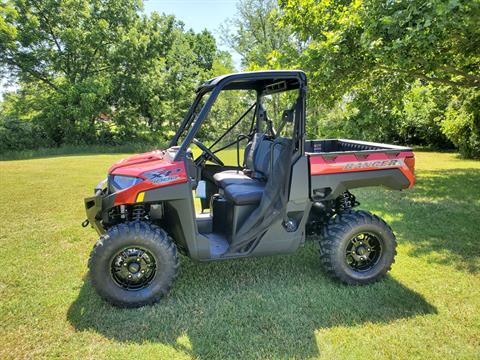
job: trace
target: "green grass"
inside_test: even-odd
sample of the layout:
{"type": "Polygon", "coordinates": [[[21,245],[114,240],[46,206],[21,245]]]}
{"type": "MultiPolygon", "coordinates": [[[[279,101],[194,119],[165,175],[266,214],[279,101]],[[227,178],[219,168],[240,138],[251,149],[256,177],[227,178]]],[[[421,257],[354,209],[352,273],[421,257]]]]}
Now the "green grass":
{"type": "Polygon", "coordinates": [[[418,184],[412,191],[390,192],[377,188],[354,191],[362,207],[384,217],[396,232],[399,243],[397,261],[387,279],[369,287],[348,287],[332,281],[321,271],[316,244],[310,242],[293,255],[200,264],[182,256],[180,275],[170,295],[154,306],[133,310],[121,310],[104,303],[93,290],[88,277],[87,258],[97,237],[92,229],[84,229],[79,225],[84,219],[83,198],[104,175],[110,164],[123,155],[87,155],[0,162],[0,191],[1,207],[0,230],[1,261],[0,282],[0,358],[96,358],[128,359],[135,358],[173,359],[308,358],[470,359],[480,357],[480,162],[460,160],[454,153],[417,153],[418,184]]]}
{"type": "Polygon", "coordinates": [[[101,145],[65,145],[55,148],[45,148],[29,150],[11,151],[0,153],[0,161],[5,160],[22,160],[27,159],[60,156],[70,156],[102,154],[123,153],[135,153],[148,151],[159,148],[165,148],[160,145],[157,145],[145,143],[133,143],[129,144],[115,146],[101,145]]]}

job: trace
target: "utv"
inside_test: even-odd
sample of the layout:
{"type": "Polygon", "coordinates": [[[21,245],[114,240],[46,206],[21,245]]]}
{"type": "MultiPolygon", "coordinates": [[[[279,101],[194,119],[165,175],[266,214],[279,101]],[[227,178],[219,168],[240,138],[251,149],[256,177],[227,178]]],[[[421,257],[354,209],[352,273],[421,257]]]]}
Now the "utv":
{"type": "Polygon", "coordinates": [[[89,262],[91,280],[98,293],[112,304],[123,307],[137,307],[156,302],[169,291],[177,275],[180,253],[197,261],[208,261],[292,253],[304,244],[307,235],[319,241],[321,263],[328,274],[347,284],[360,285],[377,281],[391,268],[396,252],[396,239],[390,227],[380,218],[368,212],[351,210],[358,204],[350,189],[378,185],[397,190],[411,188],[414,184],[414,156],[410,148],[345,139],[305,140],[306,75],[301,71],[259,71],[219,76],[198,87],[196,98],[166,150],[159,150],[126,158],[113,165],[108,172],[108,177],[95,188],[94,196],[85,199],[87,217],[84,227],[90,223],[101,236],[93,249],[89,262]],[[213,133],[202,129],[220,95],[234,91],[251,93],[253,103],[246,106],[245,113],[233,122],[219,138],[206,144],[195,137],[213,133]],[[290,99],[292,106],[276,112],[274,120],[265,111],[275,93],[290,99]],[[236,154],[237,164],[225,165],[217,153],[229,148],[236,154]],[[202,212],[195,212],[193,190],[200,199],[202,212]],[[193,143],[202,151],[196,158],[190,147],[193,143]],[[232,140],[221,146],[221,141],[227,138],[232,140]]]}

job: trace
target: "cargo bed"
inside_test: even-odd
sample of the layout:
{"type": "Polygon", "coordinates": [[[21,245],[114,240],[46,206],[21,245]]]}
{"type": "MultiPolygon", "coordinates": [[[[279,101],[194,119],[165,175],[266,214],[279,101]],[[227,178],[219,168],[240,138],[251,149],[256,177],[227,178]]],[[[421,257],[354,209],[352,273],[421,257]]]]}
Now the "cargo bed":
{"type": "Polygon", "coordinates": [[[411,151],[411,148],[379,143],[342,139],[325,139],[323,140],[309,140],[305,141],[305,152],[309,155],[313,155],[317,154],[322,155],[336,155],[352,153],[360,153],[365,154],[378,152],[389,153],[394,153],[398,152],[411,151]]]}
{"type": "Polygon", "coordinates": [[[329,200],[334,199],[347,190],[354,188],[370,186],[383,186],[390,189],[400,190],[412,187],[415,181],[414,174],[415,161],[413,152],[410,148],[386,144],[340,139],[329,139],[325,140],[305,140],[305,152],[309,160],[310,186],[310,197],[315,201],[329,200]]]}

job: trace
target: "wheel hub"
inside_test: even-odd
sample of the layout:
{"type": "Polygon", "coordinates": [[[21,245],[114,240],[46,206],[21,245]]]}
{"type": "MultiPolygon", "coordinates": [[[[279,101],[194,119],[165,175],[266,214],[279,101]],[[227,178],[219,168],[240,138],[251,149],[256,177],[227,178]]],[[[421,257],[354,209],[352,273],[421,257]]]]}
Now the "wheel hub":
{"type": "Polygon", "coordinates": [[[147,250],[136,247],[130,247],[118,252],[113,258],[111,264],[111,271],[113,280],[115,281],[117,285],[128,290],[139,290],[148,286],[155,275],[156,271],[156,263],[152,254],[147,250]]]}
{"type": "Polygon", "coordinates": [[[382,248],[380,239],[375,235],[368,233],[360,233],[352,238],[347,245],[346,252],[346,257],[347,263],[353,270],[360,271],[368,271],[376,265],[381,255],[382,248]]]}
{"type": "Polygon", "coordinates": [[[362,245],[360,246],[356,249],[356,253],[361,256],[366,254],[368,251],[366,247],[362,245]]]}
{"type": "Polygon", "coordinates": [[[128,265],[128,269],[130,273],[137,273],[139,270],[141,266],[141,265],[136,262],[133,262],[128,265]]]}

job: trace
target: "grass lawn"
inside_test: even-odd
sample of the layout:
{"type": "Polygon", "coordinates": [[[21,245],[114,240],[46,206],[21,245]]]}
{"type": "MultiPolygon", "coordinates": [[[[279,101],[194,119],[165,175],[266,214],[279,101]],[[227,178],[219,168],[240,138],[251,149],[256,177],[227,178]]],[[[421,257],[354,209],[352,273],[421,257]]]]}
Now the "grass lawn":
{"type": "Polygon", "coordinates": [[[378,214],[391,224],[399,240],[397,260],[387,279],[369,287],[348,287],[332,281],[321,271],[316,244],[309,242],[294,255],[201,264],[182,257],[180,275],[170,295],[154,306],[133,310],[117,309],[103,302],[92,289],[88,276],[87,259],[97,236],[93,229],[84,229],[79,225],[85,218],[82,200],[104,176],[109,165],[123,155],[64,156],[0,162],[0,195],[1,203],[0,234],[1,263],[0,280],[0,359],[17,358],[112,358],[116,359],[151,358],[162,359],[183,358],[216,359],[265,358],[311,358],[468,359],[480,357],[480,162],[460,160],[454,153],[417,153],[418,184],[412,191],[392,192],[376,188],[353,191],[363,208],[378,214]]]}

